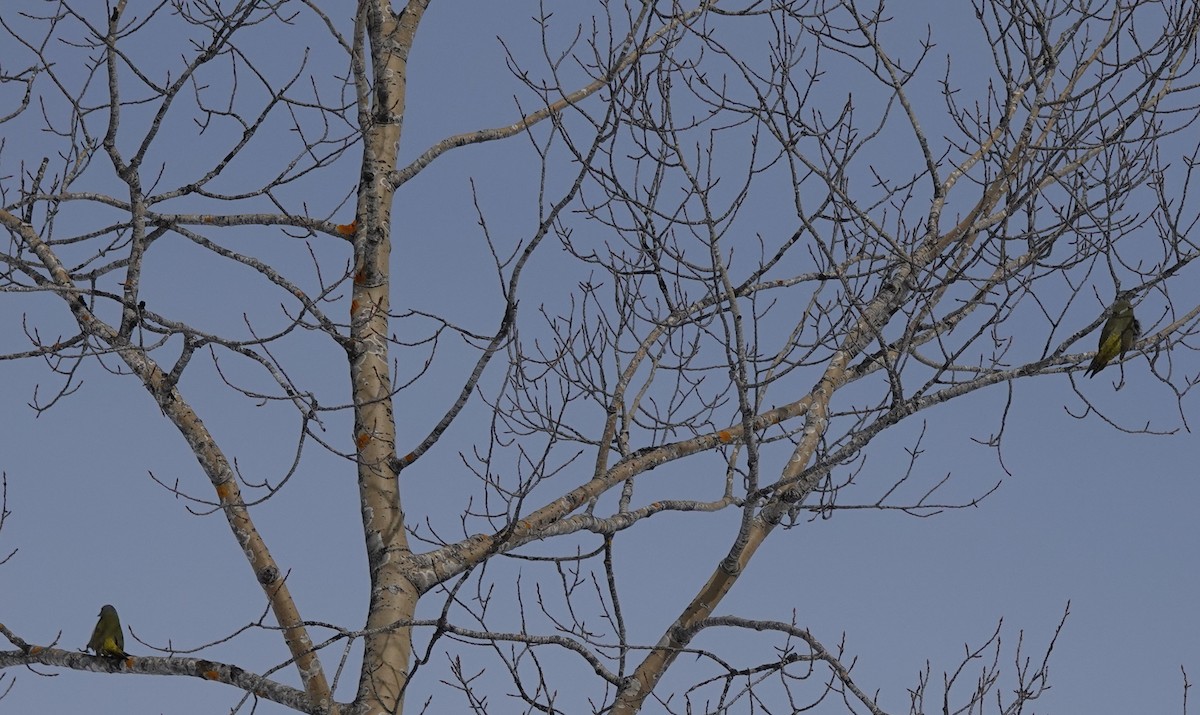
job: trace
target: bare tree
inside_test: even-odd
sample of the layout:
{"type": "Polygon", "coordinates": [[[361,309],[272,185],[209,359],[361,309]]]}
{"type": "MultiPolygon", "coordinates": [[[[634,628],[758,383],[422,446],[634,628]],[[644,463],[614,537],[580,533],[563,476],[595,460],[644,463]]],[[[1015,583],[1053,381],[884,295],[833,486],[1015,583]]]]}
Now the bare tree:
{"type": "MultiPolygon", "coordinates": [[[[973,0],[975,55],[939,50],[943,29],[891,18],[909,8],[857,2],[597,3],[595,8],[533,8],[537,40],[502,36],[516,102],[491,109],[500,120],[417,147],[407,140],[409,64],[435,3],[359,1],[350,22],[319,2],[278,0],[99,6],[66,0],[3,12],[1,223],[8,237],[0,287],[24,331],[6,336],[4,360],[45,363],[30,404],[38,413],[77,405],[81,380],[133,375],[189,448],[210,486],[158,479],[196,512],[224,515],[290,654],[263,673],[175,649],[119,661],[31,643],[7,618],[2,664],[203,677],[306,713],[399,713],[445,667],[447,699],[407,706],[493,712],[501,696],[532,712],[639,712],[650,699],[669,712],[747,711],[753,702],[800,710],[828,699],[850,712],[885,712],[874,689],[851,676],[854,655],[800,625],[731,614],[721,604],[770,536],[843,508],[899,509],[920,517],[980,502],[996,485],[971,485],[971,497],[942,497],[945,481],[924,485],[907,501],[896,478],[861,469],[863,452],[883,430],[951,399],[1045,375],[1076,383],[1114,295],[1130,296],[1143,328],[1123,357],[1147,356],[1151,372],[1181,403],[1192,384],[1180,362],[1200,309],[1176,295],[1198,250],[1192,239],[1197,142],[1197,4],[1189,0],[1096,2],[973,0]],[[316,444],[355,475],[370,585],[365,623],[331,624],[308,620],[255,517],[301,470],[316,444]],[[653,549],[645,526],[679,511],[737,523],[701,588],[652,632],[627,627],[629,613],[651,605],[622,597],[620,548],[653,549]],[[398,266],[448,240],[427,225],[468,205],[495,282],[455,288],[470,306],[429,306],[397,279],[398,266]],[[503,170],[537,187],[521,225],[473,184],[445,205],[397,213],[405,192],[451,155],[475,156],[505,146],[503,170]],[[199,405],[220,387],[265,406],[294,437],[281,480],[243,472],[199,405]],[[773,660],[739,665],[699,635],[754,632],[777,650],[773,660]],[[406,501],[408,484],[445,483],[436,503],[406,501]],[[212,290],[198,297],[170,289],[195,270],[212,290]],[[357,688],[338,699],[338,674],[357,658],[357,688]],[[700,663],[686,678],[662,681],[681,655],[700,663]],[[522,578],[537,579],[537,602],[525,602],[522,578]],[[337,363],[348,381],[311,367],[337,363]],[[294,667],[300,689],[275,677],[294,667]]],[[[938,682],[929,668],[911,691],[911,712],[1018,712],[1047,688],[1049,650],[1006,675],[999,630],[938,682]]],[[[1005,413],[991,441],[1002,459],[1005,413]]],[[[1078,389],[1081,403],[1124,428],[1078,389]]]]}

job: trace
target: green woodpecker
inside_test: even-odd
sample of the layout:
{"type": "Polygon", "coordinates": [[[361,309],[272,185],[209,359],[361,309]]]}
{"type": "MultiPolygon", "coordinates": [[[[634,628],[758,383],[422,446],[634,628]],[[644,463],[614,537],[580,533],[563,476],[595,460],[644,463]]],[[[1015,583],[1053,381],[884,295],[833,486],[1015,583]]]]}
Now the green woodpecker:
{"type": "Polygon", "coordinates": [[[98,655],[114,658],[126,658],[130,657],[123,651],[124,644],[123,631],[115,608],[110,605],[104,605],[99,614],[99,618],[92,635],[86,647],[92,650],[98,655]]]}
{"type": "Polygon", "coordinates": [[[1110,309],[1110,314],[1101,331],[1097,352],[1089,366],[1087,373],[1089,377],[1096,375],[1119,354],[1123,358],[1125,354],[1135,343],[1140,333],[1141,327],[1133,312],[1132,307],[1127,297],[1121,296],[1114,303],[1110,309]]]}

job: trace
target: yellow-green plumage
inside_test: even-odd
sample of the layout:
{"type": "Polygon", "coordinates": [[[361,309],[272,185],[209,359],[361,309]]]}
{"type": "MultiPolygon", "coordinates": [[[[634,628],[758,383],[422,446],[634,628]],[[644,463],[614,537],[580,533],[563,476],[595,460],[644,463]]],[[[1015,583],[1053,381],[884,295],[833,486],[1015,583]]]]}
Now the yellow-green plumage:
{"type": "Polygon", "coordinates": [[[1134,345],[1140,332],[1140,325],[1134,315],[1133,310],[1127,297],[1119,297],[1110,309],[1110,314],[1101,331],[1097,352],[1087,371],[1089,377],[1096,375],[1119,354],[1123,358],[1126,352],[1134,345]]]}
{"type": "Polygon", "coordinates": [[[104,605],[99,614],[99,618],[87,646],[98,655],[116,658],[126,658],[130,657],[123,651],[124,641],[123,632],[116,609],[111,605],[104,605]]]}

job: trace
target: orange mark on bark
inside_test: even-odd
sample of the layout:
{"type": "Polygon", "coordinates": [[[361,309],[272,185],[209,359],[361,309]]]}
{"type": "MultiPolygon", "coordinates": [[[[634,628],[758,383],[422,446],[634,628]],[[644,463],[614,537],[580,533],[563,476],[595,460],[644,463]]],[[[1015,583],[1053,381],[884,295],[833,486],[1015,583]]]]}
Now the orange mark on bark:
{"type": "Polygon", "coordinates": [[[228,500],[233,493],[233,485],[229,482],[217,484],[216,489],[217,494],[222,501],[228,500]]]}
{"type": "Polygon", "coordinates": [[[202,673],[203,677],[210,680],[214,680],[214,681],[219,679],[219,673],[214,670],[207,670],[202,673]]]}
{"type": "Polygon", "coordinates": [[[359,311],[360,304],[357,299],[352,299],[350,308],[350,312],[352,316],[359,311]]]}
{"type": "Polygon", "coordinates": [[[336,226],[336,230],[340,235],[348,237],[352,236],[356,233],[357,227],[357,221],[356,219],[349,224],[341,224],[336,226]]]}
{"type": "Polygon", "coordinates": [[[365,272],[361,269],[355,273],[354,282],[357,285],[362,285],[365,281],[365,272]]]}
{"type": "Polygon", "coordinates": [[[727,430],[720,430],[717,435],[720,442],[725,443],[729,443],[733,441],[732,433],[727,430]]]}
{"type": "Polygon", "coordinates": [[[370,440],[370,436],[366,433],[361,433],[356,439],[356,443],[357,447],[361,450],[367,445],[370,440]]]}

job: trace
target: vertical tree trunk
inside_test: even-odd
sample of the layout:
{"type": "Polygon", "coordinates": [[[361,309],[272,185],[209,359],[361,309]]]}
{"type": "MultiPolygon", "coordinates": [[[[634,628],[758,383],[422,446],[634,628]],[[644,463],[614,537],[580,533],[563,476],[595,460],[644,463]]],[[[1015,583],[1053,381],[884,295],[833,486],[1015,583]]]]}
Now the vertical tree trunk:
{"type": "Polygon", "coordinates": [[[401,567],[400,554],[409,552],[395,464],[395,432],[388,346],[389,318],[391,215],[394,187],[388,178],[395,168],[404,110],[407,58],[426,2],[414,2],[397,15],[385,0],[372,0],[365,13],[371,63],[369,91],[360,79],[360,125],[363,129],[364,155],[354,237],[355,272],[352,291],[350,368],[355,411],[354,440],[357,448],[359,488],[371,583],[364,661],[356,701],[364,712],[399,713],[411,655],[411,634],[409,626],[419,594],[401,567]]]}

